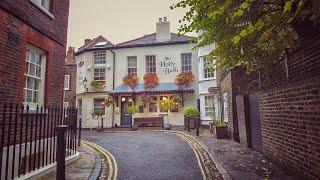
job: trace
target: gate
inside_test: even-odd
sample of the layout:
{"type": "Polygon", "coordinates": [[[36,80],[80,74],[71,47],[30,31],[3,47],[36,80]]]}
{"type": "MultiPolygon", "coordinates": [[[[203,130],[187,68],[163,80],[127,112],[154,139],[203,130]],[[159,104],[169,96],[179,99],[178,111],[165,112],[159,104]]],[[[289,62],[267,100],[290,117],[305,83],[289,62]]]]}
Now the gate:
{"type": "Polygon", "coordinates": [[[257,151],[262,152],[262,141],[261,124],[259,110],[259,98],[258,94],[249,94],[249,112],[250,130],[250,134],[251,144],[250,142],[252,149],[253,149],[257,151]]]}

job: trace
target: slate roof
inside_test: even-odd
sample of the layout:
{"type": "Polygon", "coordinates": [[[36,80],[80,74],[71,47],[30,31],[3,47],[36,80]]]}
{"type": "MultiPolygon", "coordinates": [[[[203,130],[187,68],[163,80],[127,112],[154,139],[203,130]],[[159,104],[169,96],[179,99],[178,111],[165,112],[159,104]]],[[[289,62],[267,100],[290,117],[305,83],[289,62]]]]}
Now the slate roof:
{"type": "Polygon", "coordinates": [[[101,35],[94,39],[89,43],[88,44],[81,47],[80,47],[75,55],[77,55],[85,51],[88,51],[100,49],[106,49],[115,48],[113,49],[122,48],[138,47],[155,46],[163,45],[178,44],[185,44],[190,42],[195,37],[185,36],[179,36],[179,35],[175,33],[171,33],[171,40],[163,42],[157,42],[156,39],[156,32],[152,34],[146,35],[142,37],[141,37],[115,45],[102,36],[101,35]],[[108,43],[104,46],[95,47],[96,44],[100,42],[104,42],[104,41],[108,43]]]}
{"type": "Polygon", "coordinates": [[[144,86],[144,84],[139,84],[133,89],[126,85],[121,85],[117,86],[113,92],[111,94],[117,95],[118,94],[129,94],[136,93],[134,94],[151,93],[155,94],[164,92],[167,93],[179,93],[183,92],[188,93],[192,93],[195,91],[191,88],[182,88],[178,87],[175,83],[158,83],[160,84],[156,87],[152,89],[146,89],[144,86]]]}
{"type": "Polygon", "coordinates": [[[101,49],[115,47],[115,45],[104,37],[100,35],[100,36],[97,37],[92,40],[91,41],[91,42],[79,48],[76,54],[78,54],[86,50],[95,49],[101,49]],[[107,42],[107,44],[103,46],[95,47],[96,44],[100,42],[107,42]]]}
{"type": "Polygon", "coordinates": [[[128,41],[115,45],[118,47],[131,47],[147,45],[156,45],[169,44],[188,43],[193,39],[193,37],[187,36],[179,36],[179,35],[175,33],[171,33],[171,40],[169,41],[161,42],[157,42],[156,39],[156,33],[151,34],[147,35],[146,35],[142,37],[128,41]]]}

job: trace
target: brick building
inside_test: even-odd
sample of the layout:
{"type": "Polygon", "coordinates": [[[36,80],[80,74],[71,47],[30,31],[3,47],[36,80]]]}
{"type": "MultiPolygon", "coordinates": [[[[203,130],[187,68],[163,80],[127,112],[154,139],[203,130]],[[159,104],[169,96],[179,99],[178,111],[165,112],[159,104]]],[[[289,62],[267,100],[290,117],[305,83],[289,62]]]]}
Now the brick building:
{"type": "Polygon", "coordinates": [[[313,179],[320,177],[320,68],[320,35],[315,35],[312,40],[304,40],[296,50],[289,54],[281,61],[273,67],[263,71],[249,75],[245,73],[245,70],[239,67],[233,69],[227,72],[219,72],[220,79],[219,83],[221,90],[222,118],[228,121],[228,129],[230,138],[248,147],[261,152],[268,158],[289,172],[300,175],[304,178],[313,179]]]}
{"type": "Polygon", "coordinates": [[[63,84],[64,74],[65,68],[64,63],[67,37],[67,33],[69,6],[69,0],[18,0],[14,1],[10,0],[0,0],[0,47],[1,51],[0,56],[0,105],[5,102],[16,102],[29,104],[31,109],[38,105],[49,105],[62,106],[63,84]]]}
{"type": "Polygon", "coordinates": [[[66,61],[66,70],[64,84],[64,107],[75,107],[76,105],[76,86],[77,70],[77,66],[74,54],[75,52],[75,51],[74,47],[69,47],[67,52],[66,61]]]}

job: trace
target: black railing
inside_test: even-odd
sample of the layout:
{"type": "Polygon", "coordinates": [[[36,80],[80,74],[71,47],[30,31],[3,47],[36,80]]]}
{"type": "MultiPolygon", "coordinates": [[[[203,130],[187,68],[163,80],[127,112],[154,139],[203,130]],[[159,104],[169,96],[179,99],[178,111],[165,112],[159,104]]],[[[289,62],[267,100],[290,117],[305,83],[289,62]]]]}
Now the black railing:
{"type": "Polygon", "coordinates": [[[5,104],[0,110],[0,179],[11,179],[22,176],[26,174],[56,162],[57,136],[56,129],[55,127],[59,125],[66,125],[68,126],[65,137],[66,147],[66,156],[68,157],[76,153],[77,143],[77,139],[81,136],[77,136],[77,109],[73,108],[64,109],[53,107],[37,107],[33,110],[28,107],[30,106],[24,107],[19,105],[5,104]]]}

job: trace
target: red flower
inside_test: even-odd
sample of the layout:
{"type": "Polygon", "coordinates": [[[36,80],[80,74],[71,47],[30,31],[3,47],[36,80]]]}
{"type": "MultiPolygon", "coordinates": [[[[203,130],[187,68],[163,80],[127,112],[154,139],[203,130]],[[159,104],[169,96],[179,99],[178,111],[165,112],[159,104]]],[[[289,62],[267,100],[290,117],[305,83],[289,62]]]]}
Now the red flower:
{"type": "Polygon", "coordinates": [[[127,85],[133,89],[134,88],[135,88],[138,82],[139,77],[138,79],[137,75],[131,74],[132,75],[127,75],[123,77],[123,84],[127,85]]]}
{"type": "Polygon", "coordinates": [[[190,72],[182,72],[179,74],[177,76],[175,80],[175,83],[178,85],[176,86],[183,87],[187,87],[191,85],[195,79],[194,74],[193,76],[192,72],[188,71],[190,72]]]}
{"type": "Polygon", "coordinates": [[[144,80],[144,84],[145,88],[156,88],[154,87],[158,86],[159,82],[159,79],[157,74],[153,72],[148,72],[150,73],[146,73],[143,78],[144,80]]]}

